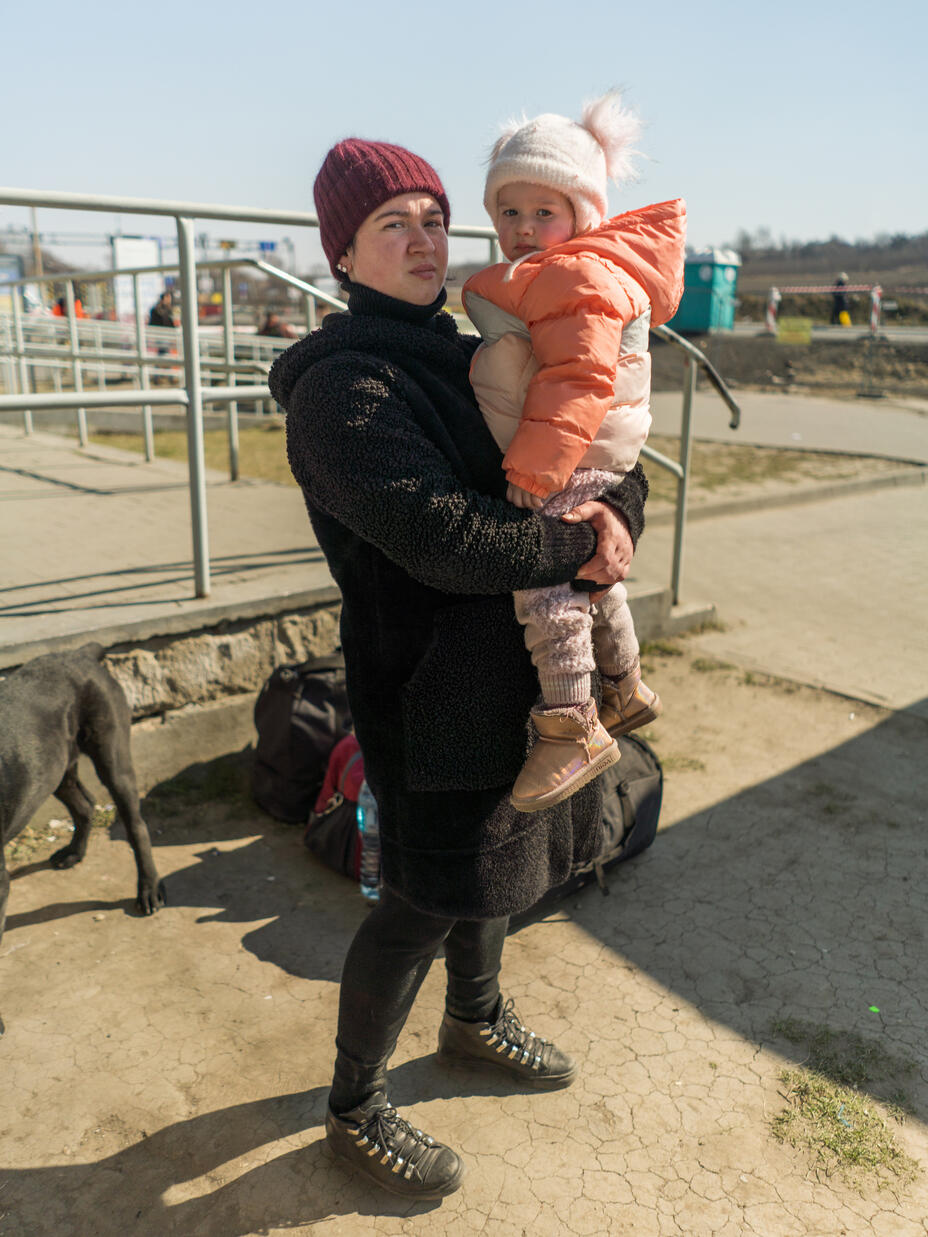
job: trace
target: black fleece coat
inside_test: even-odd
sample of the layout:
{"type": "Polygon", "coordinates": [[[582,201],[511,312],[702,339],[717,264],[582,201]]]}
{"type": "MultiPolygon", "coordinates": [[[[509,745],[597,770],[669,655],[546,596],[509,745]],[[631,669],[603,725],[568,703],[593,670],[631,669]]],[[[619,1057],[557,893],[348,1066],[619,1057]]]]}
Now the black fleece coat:
{"type": "MultiPolygon", "coordinates": [[[[527,753],[529,710],[538,696],[538,684],[514,613],[511,591],[571,580],[595,550],[595,534],[588,524],[571,525],[516,508],[507,502],[500,453],[479,412],[467,378],[476,339],[460,335],[450,315],[439,312],[444,295],[429,307],[417,307],[354,285],[347,314],[329,315],[321,327],[278,357],[270,374],[271,392],[287,410],[287,446],[291,467],[304,495],[315,534],[342,593],[341,638],[346,661],[349,701],[370,784],[379,803],[384,882],[413,905],[430,913],[468,919],[494,918],[524,910],[596,853],[600,837],[600,790],[596,781],[556,808],[536,814],[518,814],[507,797],[527,753]]],[[[634,539],[641,532],[647,483],[639,468],[608,496],[628,521],[634,539]]]]}

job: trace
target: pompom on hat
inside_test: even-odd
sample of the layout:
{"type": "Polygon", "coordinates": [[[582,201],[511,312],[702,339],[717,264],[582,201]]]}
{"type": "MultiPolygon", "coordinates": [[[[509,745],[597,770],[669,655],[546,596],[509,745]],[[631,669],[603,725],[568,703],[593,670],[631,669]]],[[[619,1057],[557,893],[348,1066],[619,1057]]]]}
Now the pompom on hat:
{"type": "Polygon", "coordinates": [[[496,222],[499,191],[507,184],[520,183],[537,184],[560,192],[571,202],[578,234],[599,226],[608,211],[607,184],[609,178],[619,183],[635,178],[633,145],[640,133],[640,122],[635,114],[622,106],[620,92],[612,91],[585,106],[581,121],[575,122],[556,114],[543,114],[532,119],[509,123],[493,147],[489,158],[484,203],[489,216],[496,222]]]}
{"type": "Polygon", "coordinates": [[[371,213],[389,199],[410,192],[424,192],[435,198],[442,210],[446,230],[450,222],[450,208],[441,180],[429,163],[403,147],[387,143],[348,137],[330,149],[316,177],[313,189],[322,246],[334,276],[341,278],[336,266],[360,226],[371,213]]]}

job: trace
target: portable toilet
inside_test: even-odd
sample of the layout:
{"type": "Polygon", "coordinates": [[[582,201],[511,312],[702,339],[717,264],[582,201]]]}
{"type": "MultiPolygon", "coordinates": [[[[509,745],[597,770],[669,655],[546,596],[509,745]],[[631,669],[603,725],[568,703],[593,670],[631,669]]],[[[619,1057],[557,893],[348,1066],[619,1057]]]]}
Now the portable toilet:
{"type": "Polygon", "coordinates": [[[679,332],[707,332],[733,329],[738,269],[741,263],[740,255],[735,250],[715,248],[690,254],[685,259],[683,295],[677,312],[667,325],[679,332]]]}

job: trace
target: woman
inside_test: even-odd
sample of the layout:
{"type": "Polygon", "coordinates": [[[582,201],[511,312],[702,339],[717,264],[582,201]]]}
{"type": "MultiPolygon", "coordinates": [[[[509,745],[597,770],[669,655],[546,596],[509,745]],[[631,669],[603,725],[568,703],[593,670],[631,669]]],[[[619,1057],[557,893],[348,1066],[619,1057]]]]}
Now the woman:
{"type": "Polygon", "coordinates": [[[508,797],[526,752],[526,718],[538,688],[511,602],[511,590],[584,578],[606,588],[627,573],[648,486],[639,468],[603,503],[589,503],[558,521],[508,505],[500,452],[481,418],[467,380],[476,339],[459,336],[452,317],[443,313],[449,207],[441,181],[427,162],[398,146],[349,138],[330,150],[313,186],[322,243],[332,271],[349,292],[348,313],[335,315],[278,359],[269,377],[273,395],[287,410],[288,454],[320,545],[342,593],[341,631],[352,716],[379,807],[384,887],[381,901],[361,925],[347,956],[341,984],[335,1073],[325,1128],[332,1149],[381,1186],[415,1198],[438,1198],[458,1188],[464,1167],[456,1153],[402,1120],[386,1099],[386,1066],[416,993],[439,947],[444,945],[448,978],[446,1013],[439,1031],[439,1058],[491,1062],[522,1084],[547,1089],[569,1085],[577,1070],[568,1056],[523,1026],[499,992],[498,975],[509,915],[529,907],[597,851],[601,791],[593,781],[566,803],[531,816],[514,811],[508,797]]]}

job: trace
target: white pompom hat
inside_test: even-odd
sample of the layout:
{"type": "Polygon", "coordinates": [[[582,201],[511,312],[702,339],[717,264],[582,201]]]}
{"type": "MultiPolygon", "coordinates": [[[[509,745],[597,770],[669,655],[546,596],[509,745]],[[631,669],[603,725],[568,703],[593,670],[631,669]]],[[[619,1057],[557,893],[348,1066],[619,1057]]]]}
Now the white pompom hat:
{"type": "Polygon", "coordinates": [[[507,184],[530,183],[557,190],[569,200],[573,208],[577,233],[584,233],[600,225],[608,210],[607,179],[621,183],[635,178],[633,144],[640,134],[640,122],[635,114],[622,106],[619,91],[611,92],[586,105],[580,123],[555,114],[543,114],[530,120],[512,121],[506,127],[490,153],[484,199],[484,205],[492,220],[496,223],[499,191],[507,184]]]}

